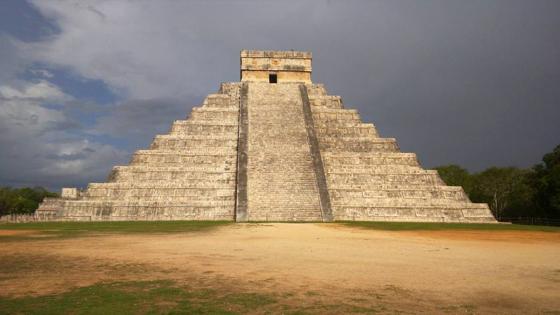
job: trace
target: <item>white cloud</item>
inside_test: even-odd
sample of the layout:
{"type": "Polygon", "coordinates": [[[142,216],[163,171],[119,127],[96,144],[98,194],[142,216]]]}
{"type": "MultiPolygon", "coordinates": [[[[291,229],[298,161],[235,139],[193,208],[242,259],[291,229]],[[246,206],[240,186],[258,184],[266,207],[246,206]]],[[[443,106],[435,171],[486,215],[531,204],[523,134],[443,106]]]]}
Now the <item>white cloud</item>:
{"type": "Polygon", "coordinates": [[[10,99],[14,98],[25,99],[38,99],[50,102],[61,102],[74,99],[71,96],[66,94],[58,87],[45,80],[41,80],[35,83],[29,82],[22,82],[20,88],[9,85],[4,85],[0,86],[0,97],[10,99]]]}
{"type": "Polygon", "coordinates": [[[176,1],[72,1],[35,1],[34,4],[43,14],[56,24],[60,33],[41,42],[28,44],[27,51],[35,59],[48,64],[68,67],[87,78],[102,80],[126,99],[146,99],[169,98],[181,99],[189,95],[205,95],[216,89],[222,80],[238,80],[238,51],[244,48],[285,49],[298,48],[304,41],[299,35],[313,33],[312,29],[303,27],[293,22],[311,18],[315,20],[322,17],[317,12],[324,4],[314,6],[310,3],[293,3],[289,5],[271,2],[265,5],[258,2],[253,3],[176,1]],[[282,26],[275,29],[269,29],[271,36],[263,36],[270,24],[282,26]],[[310,17],[309,12],[317,13],[310,17]]]}
{"type": "Polygon", "coordinates": [[[62,110],[47,108],[43,104],[56,102],[60,104],[73,100],[72,97],[62,92],[60,88],[46,81],[40,81],[35,83],[27,82],[19,82],[18,86],[10,85],[0,85],[0,155],[0,184],[33,186],[34,185],[43,185],[56,190],[61,185],[69,185],[86,182],[96,179],[105,179],[111,165],[124,162],[128,156],[128,152],[121,150],[109,145],[92,142],[85,139],[78,133],[79,125],[64,114],[62,110]]]}
{"type": "Polygon", "coordinates": [[[40,76],[46,78],[53,78],[54,76],[55,75],[51,72],[45,69],[30,69],[30,72],[34,74],[35,75],[40,76]]]}
{"type": "Polygon", "coordinates": [[[64,2],[36,1],[35,4],[44,15],[53,19],[61,29],[61,33],[40,43],[31,43],[27,45],[27,50],[35,59],[51,64],[70,67],[84,77],[103,80],[116,91],[128,98],[139,99],[184,96],[185,89],[197,89],[196,85],[188,88],[187,83],[196,84],[194,78],[187,73],[204,70],[199,61],[191,58],[193,54],[189,42],[196,39],[193,31],[196,27],[179,13],[185,9],[185,5],[175,1],[172,5],[161,6],[156,2],[95,1],[87,4],[80,2],[64,2]],[[183,7],[176,11],[174,7],[183,7]]]}

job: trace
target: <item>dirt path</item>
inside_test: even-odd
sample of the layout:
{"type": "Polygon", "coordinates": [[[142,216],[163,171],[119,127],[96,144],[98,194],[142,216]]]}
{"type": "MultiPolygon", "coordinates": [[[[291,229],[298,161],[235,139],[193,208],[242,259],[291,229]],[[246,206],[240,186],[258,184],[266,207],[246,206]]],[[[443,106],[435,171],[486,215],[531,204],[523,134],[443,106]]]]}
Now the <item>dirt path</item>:
{"type": "Polygon", "coordinates": [[[110,235],[60,240],[47,240],[4,243],[0,248],[0,255],[19,261],[28,261],[28,268],[12,277],[5,273],[0,282],[4,295],[42,294],[114,279],[165,278],[197,280],[212,285],[228,285],[274,292],[296,292],[300,294],[317,295],[326,300],[339,299],[352,299],[366,304],[377,298],[406,311],[447,312],[471,311],[477,313],[534,313],[560,310],[560,233],[495,231],[475,231],[394,232],[357,229],[331,224],[235,224],[207,232],[189,234],[135,235],[110,235]]]}

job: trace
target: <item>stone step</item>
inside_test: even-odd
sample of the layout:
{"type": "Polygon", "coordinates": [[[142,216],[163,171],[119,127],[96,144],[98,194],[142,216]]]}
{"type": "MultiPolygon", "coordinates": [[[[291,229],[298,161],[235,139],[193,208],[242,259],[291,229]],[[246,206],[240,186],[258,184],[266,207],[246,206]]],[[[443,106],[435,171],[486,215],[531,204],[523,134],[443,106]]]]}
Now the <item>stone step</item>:
{"type": "Polygon", "coordinates": [[[382,200],[389,199],[397,199],[401,200],[418,199],[427,200],[434,199],[453,200],[457,201],[468,202],[469,200],[465,193],[461,191],[457,191],[453,192],[449,191],[437,191],[419,190],[397,191],[363,191],[354,193],[347,191],[331,190],[329,193],[331,197],[331,201],[334,202],[345,203],[354,200],[363,200],[361,198],[382,200]]]}
{"type": "Polygon", "coordinates": [[[151,156],[169,156],[171,155],[185,157],[218,157],[229,158],[238,156],[236,152],[233,153],[228,150],[223,150],[220,152],[208,152],[208,150],[200,150],[200,152],[186,151],[182,151],[159,149],[142,149],[135,151],[134,155],[151,156]]]}
{"type": "Polygon", "coordinates": [[[219,195],[205,195],[183,196],[168,195],[148,196],[136,196],[132,193],[127,191],[110,191],[105,195],[103,195],[99,192],[87,195],[88,200],[107,201],[125,200],[132,201],[155,202],[173,202],[185,204],[197,205],[212,204],[217,201],[222,202],[229,202],[226,204],[230,205],[235,202],[235,191],[231,191],[229,195],[225,196],[219,195]]]}
{"type": "Polygon", "coordinates": [[[313,107],[321,107],[339,109],[343,108],[342,104],[342,100],[340,96],[337,96],[325,95],[323,96],[319,96],[309,97],[310,105],[313,107]]]}
{"type": "Polygon", "coordinates": [[[331,165],[327,164],[325,167],[325,173],[330,174],[371,174],[375,175],[378,174],[382,175],[387,174],[425,174],[427,171],[417,166],[405,165],[365,165],[361,164],[353,165],[349,164],[343,165],[331,165]]]}
{"type": "Polygon", "coordinates": [[[148,187],[140,188],[123,187],[101,188],[90,188],[87,192],[87,196],[92,197],[100,197],[117,198],[117,199],[125,197],[141,198],[162,197],[198,197],[202,198],[215,197],[229,197],[234,196],[235,192],[234,187],[227,187],[209,187],[208,188],[200,187],[178,188],[174,187],[170,188],[154,187],[146,188],[148,187]]]}
{"type": "Polygon", "coordinates": [[[419,166],[416,154],[412,153],[392,152],[322,152],[322,155],[325,165],[332,166],[363,165],[367,166],[380,165],[400,165],[419,166]]]}
{"type": "Polygon", "coordinates": [[[227,158],[236,157],[237,153],[228,148],[213,148],[204,147],[200,148],[186,148],[182,150],[156,149],[137,150],[134,155],[163,156],[175,155],[183,157],[201,157],[205,156],[212,157],[222,157],[227,158]]]}
{"type": "MultiPolygon", "coordinates": [[[[254,194],[262,193],[266,193],[267,199],[273,200],[272,204],[276,204],[275,202],[279,200],[285,200],[288,204],[291,202],[298,202],[302,200],[309,201],[316,201],[318,197],[315,190],[307,189],[297,189],[294,187],[289,187],[285,190],[279,189],[267,191],[260,189],[254,189],[250,186],[247,190],[251,193],[256,193],[254,194]],[[294,198],[293,194],[298,194],[297,198],[294,198]]],[[[266,204],[266,201],[261,201],[261,204],[266,204]]]]}
{"type": "Polygon", "coordinates": [[[381,191],[417,190],[432,189],[446,189],[446,187],[456,187],[454,186],[446,186],[440,183],[432,183],[428,184],[422,183],[411,183],[404,181],[395,181],[387,183],[369,183],[357,184],[347,183],[332,181],[328,181],[328,187],[329,191],[337,190],[360,191],[372,191],[376,190],[381,191]]]}
{"type": "Polygon", "coordinates": [[[237,104],[235,104],[237,105],[230,108],[210,107],[206,107],[196,106],[191,109],[191,113],[195,113],[193,112],[200,113],[226,113],[235,114],[237,117],[239,110],[237,104]]]}
{"type": "Polygon", "coordinates": [[[238,120],[238,116],[225,117],[221,117],[216,115],[212,115],[208,114],[209,115],[189,115],[187,119],[181,121],[185,121],[189,124],[201,124],[208,125],[212,123],[215,125],[233,125],[237,126],[238,120]]]}
{"type": "Polygon", "coordinates": [[[238,122],[238,120],[232,119],[228,121],[221,122],[213,119],[208,120],[200,118],[200,119],[189,118],[187,119],[174,120],[174,124],[181,125],[199,125],[226,126],[237,126],[238,122]]]}
{"type": "Polygon", "coordinates": [[[429,205],[422,204],[418,205],[376,205],[344,204],[343,205],[339,204],[333,205],[337,210],[346,209],[365,210],[384,209],[393,211],[397,210],[402,211],[415,211],[434,210],[438,211],[447,210],[473,211],[470,215],[475,215],[475,210],[480,210],[479,215],[484,215],[485,211],[489,209],[486,204],[466,202],[450,202],[443,205],[443,206],[439,204],[429,205]]]}
{"type": "Polygon", "coordinates": [[[430,170],[418,168],[412,173],[406,172],[400,172],[399,173],[397,169],[394,173],[390,172],[392,169],[388,169],[388,173],[375,174],[367,173],[357,173],[335,172],[330,172],[329,175],[334,176],[342,176],[357,177],[380,176],[401,176],[399,175],[406,176],[413,176],[422,175],[439,176],[438,170],[430,170]]]}
{"type": "Polygon", "coordinates": [[[385,138],[363,139],[356,140],[346,139],[338,139],[331,138],[331,139],[323,137],[324,138],[319,138],[319,146],[321,150],[340,152],[377,152],[381,151],[386,152],[398,152],[399,150],[398,146],[394,138],[385,138]]]}
{"type": "Polygon", "coordinates": [[[331,114],[344,115],[342,116],[348,115],[359,118],[358,114],[358,110],[354,109],[334,108],[332,108],[312,107],[311,109],[313,113],[314,119],[316,115],[324,115],[331,114]]]}
{"type": "Polygon", "coordinates": [[[191,112],[189,116],[188,120],[199,121],[216,121],[233,122],[237,122],[239,114],[238,112],[238,108],[225,108],[217,107],[219,108],[205,107],[194,107],[191,112]]]}
{"type": "MultiPolygon", "coordinates": [[[[237,156],[233,153],[229,155],[202,155],[182,154],[172,151],[168,151],[168,153],[139,153],[136,151],[131,160],[131,165],[135,166],[152,165],[170,166],[179,165],[220,165],[224,164],[229,165],[236,165],[237,156]]],[[[157,149],[152,151],[158,151],[157,149]]]]}
{"type": "Polygon", "coordinates": [[[197,140],[237,140],[237,136],[234,134],[224,133],[226,134],[221,134],[168,134],[156,135],[153,139],[177,139],[184,140],[188,139],[197,140]]]}
{"type": "Polygon", "coordinates": [[[182,137],[174,135],[158,135],[153,141],[150,148],[153,149],[176,149],[193,148],[200,149],[201,147],[214,148],[228,149],[235,150],[237,146],[237,140],[229,138],[208,138],[186,137],[182,137]]]}
{"type": "Polygon", "coordinates": [[[87,221],[92,220],[109,220],[113,221],[142,220],[233,220],[234,212],[233,205],[229,204],[225,205],[215,204],[194,205],[190,203],[148,202],[116,201],[75,200],[66,202],[60,219],[65,220],[87,221]]]}
{"type": "Polygon", "coordinates": [[[231,169],[226,171],[214,170],[183,170],[171,171],[167,170],[165,171],[124,169],[118,169],[112,172],[108,180],[112,182],[150,181],[158,181],[167,180],[171,181],[190,180],[213,181],[222,180],[230,178],[235,178],[235,169],[232,167],[231,169]]]}
{"type": "Polygon", "coordinates": [[[308,97],[310,98],[323,96],[327,96],[327,92],[323,84],[306,84],[307,91],[308,93],[308,97]]]}
{"type": "Polygon", "coordinates": [[[109,201],[105,200],[97,200],[93,199],[85,200],[72,200],[72,202],[80,203],[82,202],[86,203],[89,202],[106,203],[110,203],[114,206],[119,206],[119,205],[123,207],[136,205],[139,206],[152,206],[157,207],[159,203],[159,205],[164,205],[167,207],[180,207],[178,206],[187,207],[235,207],[235,200],[189,200],[182,202],[176,202],[173,200],[156,201],[146,200],[139,198],[137,199],[133,199],[113,200],[109,201]]]}
{"type": "Polygon", "coordinates": [[[387,198],[383,197],[375,198],[368,198],[364,197],[360,198],[331,198],[332,206],[339,206],[354,207],[358,206],[365,207],[369,206],[384,207],[411,207],[432,206],[445,207],[451,205],[460,204],[462,205],[470,203],[469,199],[439,198],[428,197],[426,198],[414,198],[410,197],[406,198],[387,198]]]}
{"type": "Polygon", "coordinates": [[[120,191],[111,192],[104,196],[102,195],[88,195],[87,197],[91,200],[107,201],[118,200],[135,200],[147,202],[171,202],[195,205],[201,205],[213,203],[217,201],[226,202],[230,205],[235,202],[235,191],[231,191],[229,195],[225,196],[219,195],[205,195],[183,196],[177,196],[173,195],[169,196],[165,195],[153,196],[136,196],[128,192],[120,191]]]}
{"type": "Polygon", "coordinates": [[[238,105],[233,102],[232,101],[232,97],[226,94],[209,94],[205,99],[203,103],[203,107],[230,107],[238,105]]]}
{"type": "Polygon", "coordinates": [[[259,222],[261,221],[266,222],[284,222],[288,221],[299,222],[321,222],[322,218],[316,214],[321,211],[320,209],[308,214],[302,213],[298,211],[286,211],[282,213],[277,214],[264,212],[260,211],[256,214],[249,214],[249,220],[259,222]]]}
{"type": "Polygon", "coordinates": [[[437,173],[430,173],[428,169],[425,174],[357,174],[335,173],[331,173],[327,175],[327,181],[330,187],[331,184],[356,185],[361,185],[380,184],[384,183],[388,184],[395,183],[421,184],[430,185],[445,185],[437,173]]]}
{"type": "Polygon", "coordinates": [[[233,99],[237,100],[239,99],[241,83],[239,82],[221,82],[219,90],[219,94],[224,94],[228,95],[233,99]]]}
{"type": "Polygon", "coordinates": [[[213,181],[170,181],[166,180],[137,182],[128,182],[130,183],[117,182],[89,183],[87,191],[94,189],[126,189],[159,190],[192,189],[235,189],[235,178],[231,177],[213,181]]]}
{"type": "Polygon", "coordinates": [[[327,136],[325,135],[317,137],[321,143],[344,143],[349,142],[360,143],[364,142],[383,143],[391,143],[396,142],[396,138],[387,138],[377,137],[369,135],[358,136],[354,135],[344,135],[340,134],[335,136],[327,136]]]}
{"type": "Polygon", "coordinates": [[[112,172],[116,174],[139,173],[160,173],[164,174],[169,173],[178,173],[183,174],[188,173],[192,173],[197,176],[205,176],[205,174],[221,174],[236,173],[235,165],[221,164],[223,165],[190,165],[168,166],[140,166],[136,165],[118,166],[113,167],[112,172]]]}
{"type": "Polygon", "coordinates": [[[314,122],[321,123],[333,121],[344,122],[348,123],[351,122],[362,123],[359,115],[356,110],[342,109],[335,109],[327,108],[313,107],[313,118],[314,122]]]}
{"type": "Polygon", "coordinates": [[[321,209],[319,208],[305,207],[301,207],[301,205],[295,204],[291,204],[287,205],[280,210],[277,205],[261,205],[252,207],[256,211],[252,211],[253,215],[269,215],[274,214],[280,216],[289,213],[293,212],[305,216],[312,216],[321,217],[321,209]]]}
{"type": "Polygon", "coordinates": [[[323,127],[317,126],[315,128],[316,133],[318,137],[332,137],[334,136],[339,137],[372,137],[377,138],[379,136],[376,130],[372,124],[359,124],[352,126],[338,126],[329,124],[323,127]]]}
{"type": "Polygon", "coordinates": [[[336,220],[342,220],[377,221],[415,221],[438,222],[482,222],[493,223],[495,220],[486,204],[462,203],[455,203],[444,206],[431,206],[423,205],[415,207],[407,206],[343,206],[337,205],[332,207],[336,220]]]}
{"type": "Polygon", "coordinates": [[[350,128],[357,127],[359,128],[363,126],[372,126],[375,130],[375,125],[371,123],[365,123],[360,120],[342,120],[338,121],[332,120],[318,120],[314,119],[314,126],[315,130],[318,130],[328,128],[350,128]]]}
{"type": "Polygon", "coordinates": [[[160,172],[158,173],[177,172],[184,173],[184,172],[207,173],[235,173],[235,163],[222,163],[220,164],[207,165],[201,164],[175,165],[171,166],[150,165],[148,166],[143,165],[139,166],[137,165],[115,166],[112,169],[113,172],[120,172],[149,173],[160,172]]]}
{"type": "Polygon", "coordinates": [[[380,194],[392,196],[393,195],[397,196],[399,192],[401,192],[406,195],[410,194],[414,194],[417,192],[421,194],[428,193],[453,193],[464,192],[462,187],[458,186],[433,186],[411,185],[386,185],[383,184],[379,185],[371,185],[367,187],[355,187],[340,185],[342,186],[335,186],[329,187],[329,192],[337,192],[337,193],[353,195],[358,197],[367,196],[375,196],[380,194]]]}
{"type": "Polygon", "coordinates": [[[211,135],[215,136],[222,135],[236,135],[238,131],[237,121],[235,120],[220,122],[209,120],[176,120],[173,124],[170,130],[171,134],[177,133],[181,134],[200,135],[211,135]]]}

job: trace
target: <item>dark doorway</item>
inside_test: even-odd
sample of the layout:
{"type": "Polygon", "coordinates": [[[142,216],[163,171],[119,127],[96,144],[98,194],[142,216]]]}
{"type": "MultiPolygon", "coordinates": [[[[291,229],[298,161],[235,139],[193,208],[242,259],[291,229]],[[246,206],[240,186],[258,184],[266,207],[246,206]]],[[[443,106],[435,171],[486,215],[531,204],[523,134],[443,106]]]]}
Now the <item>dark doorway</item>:
{"type": "Polygon", "coordinates": [[[277,74],[269,74],[269,83],[277,83],[277,74]]]}

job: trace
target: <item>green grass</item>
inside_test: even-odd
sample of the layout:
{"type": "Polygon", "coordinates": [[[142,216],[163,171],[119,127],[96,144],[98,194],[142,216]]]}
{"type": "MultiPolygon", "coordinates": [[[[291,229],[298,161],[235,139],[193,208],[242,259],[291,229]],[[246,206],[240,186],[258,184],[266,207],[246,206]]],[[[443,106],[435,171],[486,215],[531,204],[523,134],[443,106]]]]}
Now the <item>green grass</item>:
{"type": "Polygon", "coordinates": [[[356,227],[368,229],[396,231],[432,230],[467,230],[490,231],[532,231],[555,232],[560,232],[560,227],[531,225],[509,224],[481,224],[459,223],[441,223],[419,222],[369,222],[347,221],[342,222],[337,222],[350,227],[356,227]]]}
{"type": "Polygon", "coordinates": [[[180,233],[189,232],[208,231],[214,228],[233,223],[229,221],[119,221],[117,222],[54,222],[12,223],[0,224],[0,230],[31,230],[36,231],[44,237],[38,237],[35,235],[0,236],[0,240],[18,240],[64,238],[82,236],[90,234],[117,233],[180,233]]]}
{"type": "Polygon", "coordinates": [[[125,282],[103,283],[81,288],[77,288],[61,294],[34,297],[30,296],[15,298],[0,298],[0,314],[241,314],[257,310],[276,301],[272,296],[256,293],[225,293],[209,289],[191,289],[181,286],[170,280],[161,280],[157,281],[131,281],[125,282]]]}
{"type": "MultiPolygon", "coordinates": [[[[113,233],[177,233],[209,231],[217,227],[235,223],[228,221],[114,221],[112,222],[47,222],[25,223],[10,223],[0,224],[0,230],[32,230],[38,233],[26,235],[0,236],[0,241],[39,240],[43,239],[47,240],[55,238],[67,238],[91,235],[113,233]]],[[[463,230],[508,231],[531,231],[560,232],[560,227],[530,225],[508,224],[482,224],[448,223],[402,222],[370,222],[344,221],[339,223],[351,227],[356,227],[370,229],[396,231],[431,230],[463,230]]]]}
{"type": "Polygon", "coordinates": [[[0,297],[0,314],[134,314],[245,314],[249,313],[258,314],[346,314],[350,313],[371,314],[386,310],[385,306],[381,304],[375,304],[363,306],[336,301],[314,300],[311,296],[296,300],[281,298],[282,293],[242,292],[237,289],[217,288],[196,288],[180,284],[171,280],[157,280],[155,281],[133,281],[101,283],[80,288],[75,288],[64,293],[40,296],[27,296],[15,298],[5,297],[0,297]]]}

